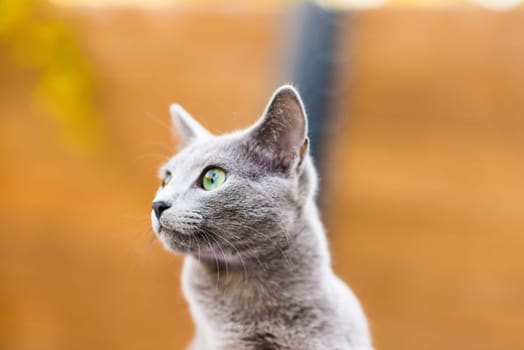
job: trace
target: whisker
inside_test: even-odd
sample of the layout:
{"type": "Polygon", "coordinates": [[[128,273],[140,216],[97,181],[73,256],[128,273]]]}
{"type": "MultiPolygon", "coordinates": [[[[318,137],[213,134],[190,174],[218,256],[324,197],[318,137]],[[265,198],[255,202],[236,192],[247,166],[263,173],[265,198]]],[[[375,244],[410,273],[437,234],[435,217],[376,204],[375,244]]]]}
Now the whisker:
{"type": "Polygon", "coordinates": [[[216,286],[218,288],[220,276],[220,271],[219,262],[211,243],[210,239],[209,238],[206,234],[202,234],[204,235],[202,236],[206,238],[206,243],[208,244],[209,248],[213,255],[217,271],[217,275],[216,286]]]}
{"type": "Polygon", "coordinates": [[[246,281],[248,277],[247,273],[247,269],[241,253],[235,246],[235,245],[225,238],[220,235],[212,235],[215,237],[224,241],[236,251],[237,253],[243,268],[244,281],[245,279],[246,281]]]}
{"type": "Polygon", "coordinates": [[[171,125],[167,122],[166,122],[164,118],[161,118],[151,112],[145,112],[145,117],[149,118],[150,120],[154,122],[158,125],[164,129],[170,129],[171,127],[171,125]]]}
{"type": "Polygon", "coordinates": [[[220,250],[224,259],[225,266],[226,270],[226,281],[229,276],[229,269],[227,257],[222,247],[218,241],[216,240],[217,236],[215,235],[210,234],[209,237],[211,239],[215,242],[217,246],[220,250]]]}

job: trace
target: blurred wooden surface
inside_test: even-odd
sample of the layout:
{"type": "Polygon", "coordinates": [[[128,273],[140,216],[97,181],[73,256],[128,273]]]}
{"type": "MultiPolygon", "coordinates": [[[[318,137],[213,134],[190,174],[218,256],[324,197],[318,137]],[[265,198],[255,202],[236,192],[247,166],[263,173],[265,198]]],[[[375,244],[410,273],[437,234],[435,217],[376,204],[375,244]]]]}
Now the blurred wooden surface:
{"type": "Polygon", "coordinates": [[[520,297],[524,291],[524,260],[522,256],[524,241],[524,161],[524,42],[521,35],[524,29],[524,13],[392,11],[386,12],[367,12],[355,18],[353,32],[346,33],[353,38],[354,65],[344,78],[350,109],[345,111],[343,133],[336,142],[328,183],[334,198],[329,214],[337,268],[359,293],[366,305],[379,349],[521,349],[524,345],[524,303],[520,297]]]}
{"type": "MultiPolygon", "coordinates": [[[[524,242],[524,162],[524,40],[524,13],[397,11],[360,12],[346,30],[352,44],[346,45],[340,59],[352,58],[339,83],[346,96],[339,107],[341,123],[332,146],[330,170],[322,184],[328,194],[326,218],[337,272],[351,284],[365,305],[378,349],[520,349],[524,343],[524,260],[521,253],[524,242]]],[[[192,336],[192,325],[179,286],[180,258],[168,255],[156,242],[150,244],[149,215],[150,202],[157,185],[156,168],[172,151],[167,104],[178,101],[217,133],[246,126],[258,116],[275,85],[283,17],[277,13],[241,11],[176,11],[154,12],[93,10],[64,12],[64,17],[73,25],[96,74],[99,108],[103,114],[106,142],[102,152],[79,154],[63,143],[55,125],[30,109],[32,74],[22,72],[0,54],[0,194],[0,348],[9,350],[34,349],[182,349],[192,336]]]]}

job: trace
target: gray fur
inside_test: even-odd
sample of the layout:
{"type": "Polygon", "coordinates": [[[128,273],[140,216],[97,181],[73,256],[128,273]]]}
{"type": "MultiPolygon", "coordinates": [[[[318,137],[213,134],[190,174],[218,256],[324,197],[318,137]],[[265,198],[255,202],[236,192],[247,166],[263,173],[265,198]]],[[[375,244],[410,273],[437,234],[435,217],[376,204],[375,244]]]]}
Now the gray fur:
{"type": "Polygon", "coordinates": [[[262,118],[250,128],[225,135],[213,136],[178,106],[172,106],[173,119],[186,143],[183,149],[161,169],[161,175],[168,169],[173,175],[172,181],[156,193],[155,201],[164,201],[172,205],[158,219],[152,211],[152,228],[168,250],[185,255],[183,274],[183,291],[189,303],[197,331],[190,350],[253,349],[261,350],[280,349],[299,350],[314,349],[334,349],[368,350],[372,349],[366,318],[354,294],[332,271],[325,234],[314,202],[317,180],[312,160],[308,154],[307,121],[300,97],[294,88],[286,85],[278,89],[271,99],[262,118]],[[197,182],[204,169],[211,165],[227,170],[227,181],[220,187],[210,192],[198,187],[197,182]]]}

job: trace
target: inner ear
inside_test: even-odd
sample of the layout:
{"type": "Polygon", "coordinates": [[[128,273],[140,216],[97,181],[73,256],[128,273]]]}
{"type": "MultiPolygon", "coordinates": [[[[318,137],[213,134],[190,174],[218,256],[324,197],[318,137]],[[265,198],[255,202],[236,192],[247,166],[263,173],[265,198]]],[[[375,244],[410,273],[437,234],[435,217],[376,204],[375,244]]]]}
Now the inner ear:
{"type": "Polygon", "coordinates": [[[302,101],[296,89],[289,85],[284,85],[275,91],[269,102],[263,115],[258,122],[254,125],[249,133],[248,141],[251,145],[250,150],[250,156],[264,164],[272,171],[288,173],[290,169],[301,161],[307,148],[306,138],[307,130],[307,121],[305,112],[302,101]]]}

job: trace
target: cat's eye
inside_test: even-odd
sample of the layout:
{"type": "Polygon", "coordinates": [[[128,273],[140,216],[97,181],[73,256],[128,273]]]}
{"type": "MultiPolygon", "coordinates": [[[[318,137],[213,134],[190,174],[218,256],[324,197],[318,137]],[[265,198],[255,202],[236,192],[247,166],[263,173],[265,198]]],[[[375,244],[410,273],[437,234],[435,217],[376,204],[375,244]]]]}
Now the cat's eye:
{"type": "Polygon", "coordinates": [[[161,186],[164,187],[172,180],[172,173],[170,171],[166,171],[164,176],[162,180],[161,186]]]}
{"type": "Polygon", "coordinates": [[[206,170],[203,174],[201,181],[201,186],[203,189],[208,191],[213,190],[223,185],[226,180],[226,172],[222,169],[217,167],[213,167],[206,170]]]}

